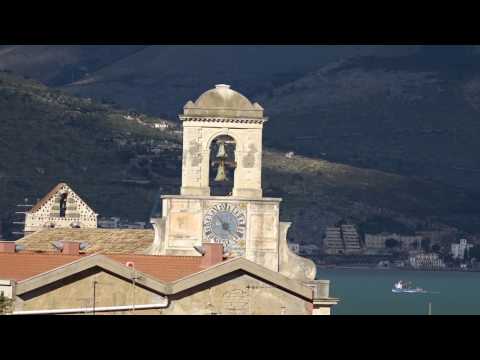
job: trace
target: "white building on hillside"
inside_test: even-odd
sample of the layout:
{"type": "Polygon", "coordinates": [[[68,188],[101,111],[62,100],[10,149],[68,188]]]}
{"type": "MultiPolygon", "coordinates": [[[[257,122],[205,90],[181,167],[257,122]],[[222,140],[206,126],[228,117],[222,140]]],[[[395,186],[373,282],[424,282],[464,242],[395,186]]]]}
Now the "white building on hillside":
{"type": "Polygon", "coordinates": [[[464,260],[465,256],[469,249],[473,247],[473,245],[468,243],[466,239],[461,239],[458,244],[452,244],[451,247],[451,253],[454,259],[464,260]]]}
{"type": "Polygon", "coordinates": [[[410,257],[410,264],[413,268],[420,269],[440,269],[445,268],[445,264],[441,258],[439,258],[438,254],[434,253],[428,254],[420,254],[410,257]]]}

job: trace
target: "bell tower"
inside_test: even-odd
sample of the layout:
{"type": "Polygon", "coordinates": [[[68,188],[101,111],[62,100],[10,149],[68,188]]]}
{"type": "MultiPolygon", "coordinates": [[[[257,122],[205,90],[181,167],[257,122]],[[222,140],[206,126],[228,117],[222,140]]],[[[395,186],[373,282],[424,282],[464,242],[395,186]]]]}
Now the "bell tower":
{"type": "Polygon", "coordinates": [[[223,243],[226,258],[240,256],[291,278],[306,280],[314,280],[316,272],[316,266],[312,261],[298,256],[289,250],[287,243],[287,233],[291,223],[280,222],[279,214],[281,198],[263,198],[262,185],[262,138],[264,125],[267,121],[262,107],[257,103],[250,102],[246,97],[231,89],[229,85],[216,85],[215,88],[204,93],[195,102],[190,101],[185,105],[183,114],[179,116],[183,126],[183,150],[181,195],[162,195],[162,218],[151,219],[155,230],[155,241],[148,253],[152,255],[169,255],[200,256],[195,249],[205,243],[223,243]],[[229,189],[222,193],[213,188],[218,186],[229,189]]]}
{"type": "Polygon", "coordinates": [[[261,176],[262,162],[262,140],[263,124],[268,120],[263,115],[263,109],[258,103],[252,104],[247,98],[235,91],[231,90],[229,85],[216,85],[215,89],[206,92],[195,102],[189,101],[184,108],[184,114],[180,115],[184,131],[183,143],[182,186],[181,195],[190,195],[211,196],[209,181],[211,169],[211,149],[212,143],[222,136],[230,136],[235,143],[235,171],[232,197],[262,198],[261,176]]]}

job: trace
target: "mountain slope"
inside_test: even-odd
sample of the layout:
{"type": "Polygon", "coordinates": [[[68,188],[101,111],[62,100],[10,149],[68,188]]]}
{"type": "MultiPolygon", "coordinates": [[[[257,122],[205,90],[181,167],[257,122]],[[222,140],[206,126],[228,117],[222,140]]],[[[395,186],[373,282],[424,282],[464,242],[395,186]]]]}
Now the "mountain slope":
{"type": "Polygon", "coordinates": [[[476,145],[480,130],[478,118],[480,109],[480,47],[466,46],[161,46],[82,45],[78,46],[0,46],[0,68],[8,68],[62,88],[70,93],[98,99],[111,99],[127,108],[174,119],[185,103],[216,83],[229,83],[236,89],[262,104],[271,118],[270,129],[265,138],[266,144],[283,151],[292,150],[313,158],[323,158],[356,166],[372,168],[408,176],[414,175],[480,191],[480,156],[476,145]]]}
{"type": "Polygon", "coordinates": [[[147,46],[129,45],[66,45],[62,46],[48,45],[4,45],[0,47],[0,70],[10,70],[16,73],[33,78],[46,84],[52,86],[57,86],[67,84],[75,81],[97,71],[106,66],[111,66],[117,61],[144,49],[147,46]]]}
{"type": "Polygon", "coordinates": [[[47,85],[64,86],[66,90],[74,94],[101,99],[106,98],[143,112],[175,118],[182,105],[215,83],[229,83],[236,88],[252,96],[259,93],[268,92],[281,85],[297,79],[322,66],[338,59],[364,55],[382,55],[409,54],[418,47],[410,46],[295,46],[226,46],[177,46],[155,45],[142,47],[110,45],[96,46],[87,45],[79,46],[23,46],[0,47],[0,69],[6,69],[41,80],[47,85]]]}
{"type": "MultiPolygon", "coordinates": [[[[272,94],[261,96],[259,101],[271,111],[273,136],[267,136],[266,143],[277,148],[292,150],[310,156],[327,158],[333,161],[408,175],[413,175],[479,190],[480,170],[480,154],[477,150],[480,131],[480,68],[478,55],[458,50],[457,56],[448,57],[439,50],[430,50],[415,55],[393,58],[365,57],[340,62],[324,67],[316,72],[276,89],[272,94]]],[[[451,49],[445,52],[451,55],[451,49]]]]}

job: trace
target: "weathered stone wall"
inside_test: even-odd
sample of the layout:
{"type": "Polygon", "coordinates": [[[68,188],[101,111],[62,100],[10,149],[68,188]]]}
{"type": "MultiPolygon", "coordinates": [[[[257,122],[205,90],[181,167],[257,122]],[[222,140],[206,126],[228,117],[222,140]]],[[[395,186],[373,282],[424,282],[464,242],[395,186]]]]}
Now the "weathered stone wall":
{"type": "Polygon", "coordinates": [[[213,314],[224,315],[311,315],[312,311],[312,306],[311,302],[307,301],[276,287],[245,274],[229,275],[228,281],[217,282],[203,288],[190,291],[180,294],[171,299],[172,303],[168,309],[162,310],[162,314],[183,315],[209,315],[213,314]]]}
{"type": "MultiPolygon", "coordinates": [[[[204,284],[169,297],[170,303],[168,308],[162,309],[136,310],[134,314],[157,315],[209,315],[213,314],[224,315],[312,315],[312,302],[246,274],[238,272],[204,284]]],[[[90,308],[93,304],[93,281],[97,281],[95,307],[124,306],[133,305],[133,287],[131,282],[99,270],[90,270],[79,275],[17,297],[14,311],[48,310],[55,309],[90,308]]],[[[162,303],[164,299],[162,295],[136,286],[135,291],[135,304],[149,304],[162,303]]],[[[130,310],[104,313],[113,315],[132,314],[130,310]]]]}
{"type": "MultiPolygon", "coordinates": [[[[82,308],[88,308],[93,306],[93,282],[97,280],[95,299],[95,307],[125,306],[132,305],[134,295],[132,282],[110,274],[99,269],[94,269],[75,276],[21,296],[16,298],[15,310],[19,311],[82,308]]],[[[135,285],[135,304],[151,304],[164,302],[160,295],[135,285]]]]}
{"type": "Polygon", "coordinates": [[[201,246],[203,242],[209,242],[204,230],[204,219],[207,212],[216,205],[225,203],[230,204],[244,212],[246,219],[246,230],[243,238],[240,242],[243,247],[237,255],[244,256],[249,260],[275,271],[279,271],[279,207],[280,199],[272,199],[244,200],[233,197],[218,198],[178,196],[164,196],[163,201],[163,215],[166,223],[156,226],[156,255],[174,255],[195,256],[200,255],[194,250],[194,246],[201,246]]]}
{"type": "Polygon", "coordinates": [[[233,138],[236,143],[235,157],[237,165],[235,172],[233,195],[262,198],[261,180],[262,158],[262,136],[263,124],[227,123],[210,121],[204,122],[184,121],[183,126],[184,127],[182,177],[182,195],[189,195],[210,196],[209,186],[210,164],[210,146],[217,137],[227,135],[233,138]]]}

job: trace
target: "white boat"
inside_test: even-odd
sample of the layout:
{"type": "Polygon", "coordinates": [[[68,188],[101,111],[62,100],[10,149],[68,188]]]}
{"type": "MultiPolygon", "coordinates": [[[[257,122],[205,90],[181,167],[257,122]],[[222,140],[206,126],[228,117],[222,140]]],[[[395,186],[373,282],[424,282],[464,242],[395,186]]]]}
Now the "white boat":
{"type": "Polygon", "coordinates": [[[414,287],[411,282],[407,282],[401,280],[394,284],[394,288],[392,290],[393,293],[426,293],[428,292],[419,287],[414,287]]]}

